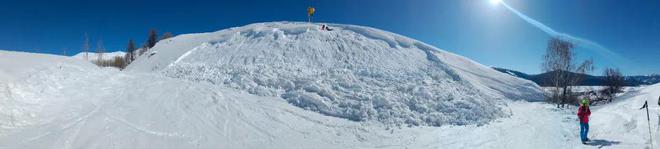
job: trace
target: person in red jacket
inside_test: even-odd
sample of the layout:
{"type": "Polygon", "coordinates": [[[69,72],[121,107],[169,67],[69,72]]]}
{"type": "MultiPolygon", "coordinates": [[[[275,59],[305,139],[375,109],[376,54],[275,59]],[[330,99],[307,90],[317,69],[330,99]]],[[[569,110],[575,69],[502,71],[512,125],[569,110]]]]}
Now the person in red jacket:
{"type": "Polygon", "coordinates": [[[589,129],[589,124],[588,126],[589,118],[589,117],[591,113],[589,107],[589,100],[586,98],[581,101],[581,105],[578,110],[577,115],[580,121],[580,135],[582,143],[585,144],[589,140],[587,136],[589,129]]]}

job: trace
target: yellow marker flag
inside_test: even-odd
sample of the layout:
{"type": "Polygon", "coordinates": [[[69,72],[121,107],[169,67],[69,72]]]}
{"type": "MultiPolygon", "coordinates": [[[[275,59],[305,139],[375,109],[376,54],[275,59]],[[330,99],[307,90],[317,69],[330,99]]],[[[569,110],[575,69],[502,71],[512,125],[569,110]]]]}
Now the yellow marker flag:
{"type": "Polygon", "coordinates": [[[315,12],[315,8],[311,7],[308,7],[307,12],[308,12],[308,16],[313,16],[314,12],[315,12]]]}

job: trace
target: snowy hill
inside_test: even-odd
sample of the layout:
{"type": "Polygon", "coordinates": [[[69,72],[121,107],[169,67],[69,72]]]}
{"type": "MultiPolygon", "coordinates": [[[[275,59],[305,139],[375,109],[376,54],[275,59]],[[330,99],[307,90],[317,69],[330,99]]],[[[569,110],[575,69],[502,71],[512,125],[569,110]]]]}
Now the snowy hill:
{"type": "MultiPolygon", "coordinates": [[[[442,146],[463,147],[476,147],[472,144],[456,144],[451,142],[465,140],[470,136],[448,138],[443,136],[464,132],[493,132],[482,129],[474,129],[474,125],[455,127],[412,127],[394,128],[371,122],[357,122],[335,117],[325,116],[318,113],[296,107],[286,102],[279,97],[265,97],[252,95],[205,82],[194,82],[171,78],[151,73],[134,73],[97,67],[83,61],[61,56],[2,51],[0,49],[0,104],[0,148],[200,148],[383,148],[437,148],[442,146]]],[[[493,126],[498,127],[518,124],[525,121],[511,121],[519,118],[518,110],[513,110],[514,117],[503,119],[505,123],[496,122],[493,126]]],[[[551,111],[540,110],[524,115],[539,118],[551,111]]],[[[520,106],[523,102],[512,105],[529,110],[536,106],[520,106]]],[[[533,134],[539,131],[528,131],[533,134]]]]}
{"type": "Polygon", "coordinates": [[[653,134],[654,143],[655,147],[660,146],[660,105],[659,101],[660,95],[660,84],[653,85],[647,86],[635,91],[631,91],[617,98],[614,103],[598,107],[593,108],[592,113],[592,121],[590,125],[596,127],[592,132],[594,138],[602,138],[614,141],[620,142],[619,148],[643,148],[640,146],[648,145],[649,138],[649,123],[647,120],[646,110],[640,109],[646,100],[648,101],[649,107],[651,130],[653,134]]]}
{"type": "Polygon", "coordinates": [[[387,130],[377,125],[353,122],[343,119],[325,116],[295,107],[279,99],[259,97],[204,83],[196,83],[163,77],[154,74],[130,73],[107,68],[100,68],[90,63],[61,56],[4,51],[0,50],[0,126],[0,148],[177,148],[376,148],[397,148],[405,143],[412,144],[415,135],[423,130],[387,130]]]}
{"type": "MultiPolygon", "coordinates": [[[[117,56],[121,57],[124,57],[126,53],[122,51],[114,51],[116,52],[103,53],[103,58],[104,60],[108,60],[115,59],[113,58],[117,56]]],[[[98,59],[98,55],[94,52],[88,52],[88,60],[91,61],[98,59]]],[[[78,59],[84,60],[85,56],[85,55],[84,51],[73,56],[71,57],[78,59]]]]}
{"type": "MultiPolygon", "coordinates": [[[[214,81],[213,76],[219,77],[226,76],[220,71],[216,74],[207,74],[205,70],[219,70],[205,65],[220,67],[196,53],[201,51],[216,52],[222,48],[215,49],[206,47],[193,51],[195,42],[188,43],[183,41],[197,41],[201,44],[225,32],[259,26],[265,24],[254,24],[249,26],[211,33],[182,35],[158,43],[156,55],[143,57],[138,65],[132,66],[132,71],[121,71],[109,68],[101,68],[84,61],[62,56],[6,51],[0,50],[0,149],[37,148],[43,149],[54,148],[230,148],[234,149],[253,148],[360,148],[396,149],[405,148],[510,148],[514,149],[543,148],[648,148],[648,128],[645,111],[638,109],[646,99],[650,102],[651,129],[656,142],[660,136],[659,119],[660,107],[656,104],[660,91],[660,84],[643,87],[629,92],[617,98],[614,103],[592,107],[590,137],[594,142],[583,146],[578,139],[578,121],[575,115],[576,107],[557,109],[555,105],[542,102],[529,102],[528,95],[535,95],[536,86],[529,86],[526,81],[497,76],[502,75],[464,58],[438,50],[422,60],[410,59],[414,67],[424,64],[441,67],[444,71],[430,69],[422,74],[443,76],[452,73],[456,75],[450,79],[435,77],[445,83],[456,86],[448,89],[476,88],[456,91],[446,90],[439,94],[462,96],[447,103],[446,111],[415,112],[411,117],[420,116],[432,117],[436,114],[461,114],[465,117],[490,120],[457,119],[472,123],[467,125],[443,125],[439,127],[393,127],[381,119],[368,119],[364,121],[357,121],[303,109],[281,96],[271,96],[214,81]],[[493,108],[464,104],[454,104],[458,100],[466,100],[481,104],[499,106],[499,111],[509,115],[494,119],[481,115],[471,115],[469,108],[493,108]],[[482,96],[491,94],[497,97],[470,100],[464,98],[482,96]],[[182,46],[190,45],[189,49],[177,49],[169,44],[182,46]],[[205,74],[207,79],[200,79],[192,74],[205,74]],[[468,91],[474,95],[454,93],[468,91]],[[197,65],[198,70],[192,70],[188,67],[197,65]],[[480,100],[495,100],[494,103],[480,100]],[[490,121],[483,124],[478,121],[490,121]],[[521,91],[526,88],[534,90],[521,91]]],[[[390,91],[386,87],[399,87],[387,75],[402,75],[389,69],[411,69],[397,67],[392,61],[403,63],[401,59],[379,59],[394,66],[375,64],[369,72],[381,72],[376,79],[347,73],[355,87],[350,91],[358,97],[393,94],[388,92],[367,94],[369,90],[390,91]]],[[[246,68],[233,73],[236,77],[229,83],[251,82],[253,78],[291,78],[262,65],[263,73],[249,73],[254,62],[239,60],[238,64],[246,64],[246,68]],[[283,76],[268,77],[275,74],[283,76]]],[[[388,50],[402,50],[398,54],[414,56],[419,48],[394,47],[388,50]]],[[[321,75],[309,83],[324,88],[322,81],[333,77],[321,75]]],[[[387,42],[364,38],[363,42],[375,43],[364,47],[386,44],[387,42]]],[[[273,25],[298,27],[304,24],[290,23],[267,23],[273,25]]],[[[353,32],[345,29],[356,26],[332,25],[338,31],[353,32]]],[[[246,50],[243,56],[234,51],[234,59],[252,55],[246,50]]],[[[320,34],[335,34],[326,32],[316,33],[310,25],[309,36],[320,34]]],[[[254,41],[246,40],[244,45],[265,46],[254,41]]],[[[353,67],[365,67],[349,62],[348,72],[354,71],[353,67]]],[[[207,55],[218,60],[226,60],[220,55],[207,55]]],[[[391,105],[401,106],[400,100],[391,100],[391,105]]],[[[419,88],[435,89],[423,82],[419,88]]],[[[321,57],[314,57],[335,64],[334,60],[321,57]]],[[[400,109],[393,109],[391,113],[408,110],[405,106],[400,109]]],[[[306,77],[308,72],[302,71],[294,74],[306,77]]],[[[428,106],[420,97],[418,106],[428,106]]],[[[333,67],[323,65],[314,65],[328,70],[333,67]]],[[[387,35],[393,34],[357,26],[387,35]]],[[[287,66],[273,65],[286,71],[287,66]]],[[[303,86],[301,92],[312,92],[303,86]]],[[[326,93],[336,93],[331,87],[326,93]]],[[[406,77],[412,82],[416,81],[414,77],[406,77]]],[[[342,97],[342,92],[338,92],[335,96],[342,97]]],[[[255,86],[268,83],[256,82],[255,86]]],[[[316,62],[300,57],[310,63],[316,62]]],[[[303,40],[312,37],[298,37],[303,40]]],[[[276,51],[283,49],[270,48],[276,51]]],[[[434,83],[431,79],[425,82],[434,83]]],[[[271,88],[265,85],[264,90],[271,88]]]]}
{"type": "Polygon", "coordinates": [[[403,36],[372,28],[350,25],[330,24],[334,31],[324,31],[318,29],[319,24],[280,22],[260,23],[208,33],[182,35],[159,42],[151,51],[158,53],[149,57],[139,58],[126,69],[135,72],[157,72],[169,77],[209,83],[241,90],[256,95],[271,97],[280,97],[294,105],[324,114],[356,121],[374,120],[387,124],[431,125],[484,123],[499,117],[507,115],[501,108],[504,104],[503,100],[542,100],[541,91],[534,83],[504,74],[468,59],[403,36]]]}

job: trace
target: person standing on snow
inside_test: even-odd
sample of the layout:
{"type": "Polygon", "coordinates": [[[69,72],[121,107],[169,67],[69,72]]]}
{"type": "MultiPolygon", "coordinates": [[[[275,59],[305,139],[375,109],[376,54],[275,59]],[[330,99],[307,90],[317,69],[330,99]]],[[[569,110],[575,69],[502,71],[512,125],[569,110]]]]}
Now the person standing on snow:
{"type": "Polygon", "coordinates": [[[321,30],[327,31],[331,31],[334,29],[328,28],[330,27],[324,24],[321,26],[321,30]]]}
{"type": "Polygon", "coordinates": [[[591,114],[589,107],[589,100],[586,98],[581,101],[581,105],[578,110],[577,115],[580,121],[580,134],[581,140],[583,144],[586,144],[587,141],[590,141],[587,136],[588,135],[589,127],[588,123],[590,114],[591,114]]]}

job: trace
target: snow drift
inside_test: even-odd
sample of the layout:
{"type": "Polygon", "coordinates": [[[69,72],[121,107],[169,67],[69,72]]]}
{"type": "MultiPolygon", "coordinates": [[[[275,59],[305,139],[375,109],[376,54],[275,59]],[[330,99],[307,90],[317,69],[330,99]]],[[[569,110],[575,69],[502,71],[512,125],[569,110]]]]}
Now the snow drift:
{"type": "Polygon", "coordinates": [[[151,51],[158,54],[140,57],[126,69],[135,72],[160,72],[166,76],[194,81],[209,82],[216,85],[230,87],[258,95],[280,97],[294,105],[324,114],[359,121],[375,120],[387,124],[431,125],[483,123],[507,114],[501,110],[502,99],[522,100],[542,100],[541,91],[534,83],[504,74],[465,58],[406,37],[372,28],[350,25],[330,24],[334,31],[324,31],[318,29],[319,24],[280,22],[260,23],[208,33],[182,35],[161,41],[151,51]]]}

